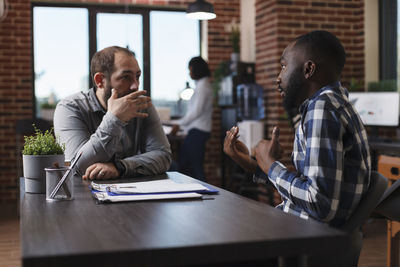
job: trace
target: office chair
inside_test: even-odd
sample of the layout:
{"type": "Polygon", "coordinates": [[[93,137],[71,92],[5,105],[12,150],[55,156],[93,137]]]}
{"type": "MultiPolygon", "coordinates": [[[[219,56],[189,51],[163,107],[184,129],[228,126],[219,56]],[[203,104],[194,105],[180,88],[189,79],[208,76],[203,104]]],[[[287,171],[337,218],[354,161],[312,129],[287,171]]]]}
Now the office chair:
{"type": "Polygon", "coordinates": [[[383,176],[379,173],[375,171],[371,171],[371,177],[370,186],[367,193],[361,201],[359,205],[348,221],[340,228],[347,232],[351,232],[354,230],[359,230],[360,226],[365,222],[374,211],[380,202],[382,197],[384,193],[387,188],[388,180],[383,176]]]}
{"type": "Polygon", "coordinates": [[[330,258],[331,259],[316,257],[317,258],[309,257],[309,266],[315,267],[320,266],[326,266],[357,267],[358,261],[362,246],[362,242],[363,236],[360,228],[364,222],[368,219],[380,202],[382,196],[387,188],[388,180],[376,171],[372,171],[371,174],[370,186],[366,194],[361,200],[359,205],[346,223],[339,228],[349,234],[349,243],[347,248],[345,254],[340,257],[330,258]]]}
{"type": "Polygon", "coordinates": [[[387,221],[388,230],[387,235],[387,260],[388,266],[400,266],[399,251],[399,241],[400,231],[399,227],[400,217],[400,180],[397,180],[387,189],[381,199],[379,204],[374,211],[374,215],[382,216],[389,221],[387,221]]]}
{"type": "Polygon", "coordinates": [[[388,188],[387,189],[382,197],[379,202],[378,206],[375,208],[374,213],[382,216],[389,220],[396,221],[400,221],[400,180],[398,180],[394,183],[388,188]]]}
{"type": "Polygon", "coordinates": [[[356,267],[358,263],[358,259],[361,251],[362,245],[362,240],[363,236],[360,228],[364,222],[368,219],[378,205],[380,201],[382,196],[387,188],[388,180],[383,176],[376,171],[372,171],[371,176],[370,185],[367,193],[361,201],[359,205],[354,212],[350,218],[340,229],[350,234],[350,247],[347,254],[344,258],[346,261],[346,266],[352,266],[356,267]]]}

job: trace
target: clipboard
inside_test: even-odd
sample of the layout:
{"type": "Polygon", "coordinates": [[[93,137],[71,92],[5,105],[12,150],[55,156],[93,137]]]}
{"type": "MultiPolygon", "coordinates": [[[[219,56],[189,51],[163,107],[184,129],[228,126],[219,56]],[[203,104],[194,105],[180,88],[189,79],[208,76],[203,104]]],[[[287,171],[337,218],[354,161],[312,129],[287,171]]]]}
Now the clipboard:
{"type": "Polygon", "coordinates": [[[201,183],[178,183],[170,179],[161,179],[163,180],[158,180],[142,182],[121,183],[105,184],[92,182],[90,186],[94,198],[101,202],[141,201],[146,200],[172,199],[193,198],[201,198],[203,194],[216,194],[220,191],[209,185],[201,183]]]}
{"type": "Polygon", "coordinates": [[[139,201],[157,200],[176,199],[202,199],[202,195],[198,193],[173,193],[151,194],[130,194],[120,195],[114,194],[112,195],[108,192],[93,192],[93,196],[99,203],[116,202],[139,201]]]}

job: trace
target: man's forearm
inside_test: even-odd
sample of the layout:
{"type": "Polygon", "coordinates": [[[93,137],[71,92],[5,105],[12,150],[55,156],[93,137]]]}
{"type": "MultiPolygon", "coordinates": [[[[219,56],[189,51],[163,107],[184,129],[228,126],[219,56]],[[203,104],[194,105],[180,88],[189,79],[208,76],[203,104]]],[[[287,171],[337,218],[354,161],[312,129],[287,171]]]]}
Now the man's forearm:
{"type": "Polygon", "coordinates": [[[114,116],[108,113],[103,117],[103,121],[93,134],[90,135],[85,124],[81,120],[75,119],[76,114],[63,106],[59,106],[55,116],[55,127],[56,135],[60,143],[65,143],[66,147],[65,156],[66,154],[66,159],[72,160],[79,151],[82,151],[82,156],[76,166],[79,174],[83,175],[87,167],[88,167],[94,163],[103,162],[107,162],[112,159],[122,135],[123,124],[118,122],[118,119],[114,116]]]}
{"type": "Polygon", "coordinates": [[[250,156],[245,156],[237,155],[232,157],[232,159],[246,171],[250,173],[255,173],[257,168],[257,164],[256,160],[252,159],[250,156]]]}
{"type": "Polygon", "coordinates": [[[167,148],[160,150],[155,150],[147,152],[142,154],[136,155],[122,159],[120,160],[126,168],[125,175],[126,177],[130,176],[131,177],[135,176],[139,174],[144,175],[152,175],[159,174],[165,172],[169,169],[172,159],[172,154],[169,148],[167,148]]]}

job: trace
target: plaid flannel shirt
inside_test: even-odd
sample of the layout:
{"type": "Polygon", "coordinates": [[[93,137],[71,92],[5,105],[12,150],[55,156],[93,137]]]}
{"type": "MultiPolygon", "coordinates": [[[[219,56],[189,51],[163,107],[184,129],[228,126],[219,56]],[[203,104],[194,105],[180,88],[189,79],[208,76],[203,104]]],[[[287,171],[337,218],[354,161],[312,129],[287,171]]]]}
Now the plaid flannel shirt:
{"type": "Polygon", "coordinates": [[[270,168],[267,176],[259,171],[255,175],[255,179],[269,178],[281,195],[283,202],[277,206],[285,212],[291,213],[306,219],[311,218],[337,227],[343,224],[356,208],[369,187],[371,168],[371,162],[366,131],[358,114],[348,100],[348,92],[338,81],[322,88],[300,106],[301,121],[296,130],[292,158],[297,173],[290,172],[283,164],[277,161],[270,168]]]}

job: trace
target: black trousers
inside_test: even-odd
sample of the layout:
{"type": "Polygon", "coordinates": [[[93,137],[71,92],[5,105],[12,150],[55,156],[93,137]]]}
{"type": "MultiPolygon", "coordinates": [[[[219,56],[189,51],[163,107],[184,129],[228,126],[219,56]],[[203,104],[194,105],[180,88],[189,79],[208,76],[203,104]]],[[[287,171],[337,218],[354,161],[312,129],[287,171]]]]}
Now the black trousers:
{"type": "Polygon", "coordinates": [[[210,136],[210,133],[196,129],[191,129],[188,133],[184,141],[178,156],[178,170],[183,173],[197,179],[205,181],[205,176],[203,167],[206,143],[210,136]]]}

